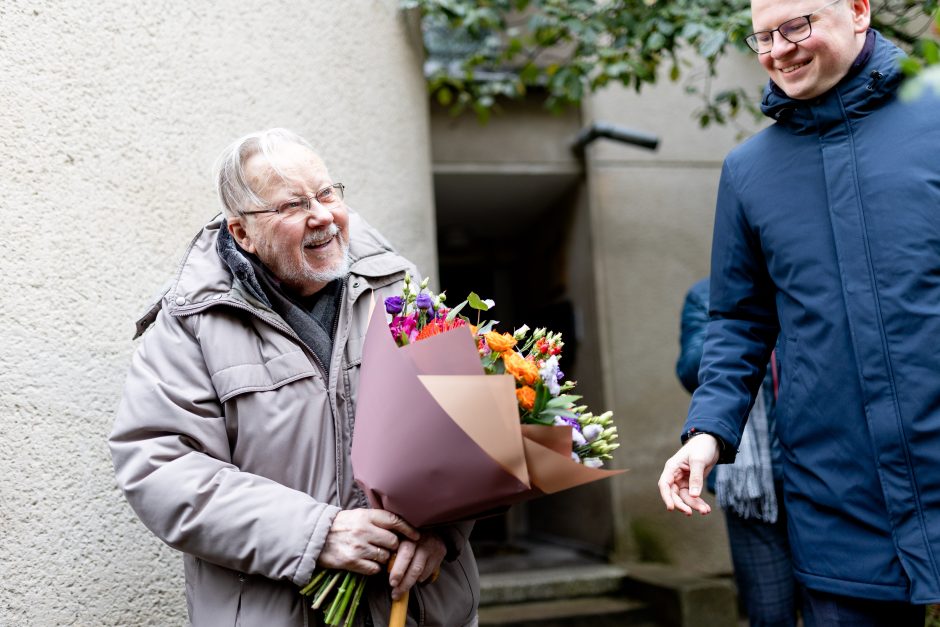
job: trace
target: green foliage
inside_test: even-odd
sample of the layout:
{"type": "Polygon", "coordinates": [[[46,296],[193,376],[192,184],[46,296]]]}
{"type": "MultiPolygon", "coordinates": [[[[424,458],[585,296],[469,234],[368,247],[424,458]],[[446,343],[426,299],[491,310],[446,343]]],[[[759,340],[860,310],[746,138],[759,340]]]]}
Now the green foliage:
{"type": "MultiPolygon", "coordinates": [[[[640,90],[666,75],[674,82],[686,78],[686,91],[701,97],[701,109],[695,113],[702,126],[726,123],[743,110],[756,111],[755,98],[740,89],[713,92],[711,85],[719,59],[732,48],[746,49],[742,39],[751,31],[749,0],[510,0],[402,0],[402,7],[420,10],[430,59],[444,59],[431,65],[428,80],[430,92],[438,103],[456,113],[471,109],[485,122],[501,98],[518,99],[535,89],[545,92],[547,107],[556,111],[580,102],[587,93],[613,83],[640,90]],[[692,61],[679,55],[687,50],[695,54],[692,61]]],[[[934,62],[938,45],[926,37],[925,16],[937,15],[938,0],[884,0],[873,2],[873,25],[908,48],[919,65],[908,68],[914,73],[934,62]]]]}
{"type": "Polygon", "coordinates": [[[929,605],[926,610],[925,627],[940,627],[940,605],[929,605]]]}

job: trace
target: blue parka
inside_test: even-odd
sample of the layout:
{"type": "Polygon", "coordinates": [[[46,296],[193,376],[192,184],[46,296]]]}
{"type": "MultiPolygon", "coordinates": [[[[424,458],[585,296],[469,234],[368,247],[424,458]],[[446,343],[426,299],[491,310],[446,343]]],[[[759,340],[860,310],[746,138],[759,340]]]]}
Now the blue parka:
{"type": "Polygon", "coordinates": [[[920,603],[940,603],[940,98],[930,92],[912,103],[898,100],[900,50],[872,30],[857,67],[830,91],[811,101],[791,100],[770,83],[761,108],[777,122],[737,147],[725,160],[720,181],[713,243],[709,326],[698,387],[684,428],[712,432],[734,449],[777,336],[781,376],[776,422],[784,457],[784,487],[796,576],[809,588],[849,596],[920,603]]]}

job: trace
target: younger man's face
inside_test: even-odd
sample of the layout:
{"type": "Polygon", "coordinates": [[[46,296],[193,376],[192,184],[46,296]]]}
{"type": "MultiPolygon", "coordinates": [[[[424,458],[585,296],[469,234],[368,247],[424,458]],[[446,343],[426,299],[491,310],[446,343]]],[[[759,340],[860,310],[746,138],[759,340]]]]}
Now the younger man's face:
{"type": "Polygon", "coordinates": [[[774,46],[770,52],[759,56],[760,61],[774,83],[792,98],[803,100],[815,98],[835,86],[846,74],[861,50],[870,21],[869,0],[843,0],[820,10],[826,4],[825,0],[751,0],[752,21],[755,32],[773,30],[788,20],[817,11],[811,18],[812,35],[799,43],[788,42],[778,33],[774,33],[774,46]]]}

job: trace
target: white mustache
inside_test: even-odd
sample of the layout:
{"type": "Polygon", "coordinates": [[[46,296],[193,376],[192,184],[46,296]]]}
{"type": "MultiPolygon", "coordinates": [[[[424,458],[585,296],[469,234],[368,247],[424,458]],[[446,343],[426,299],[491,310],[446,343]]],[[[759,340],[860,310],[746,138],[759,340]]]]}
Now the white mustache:
{"type": "Polygon", "coordinates": [[[332,223],[328,226],[313,232],[306,236],[303,242],[303,246],[314,246],[322,244],[328,241],[334,237],[339,233],[339,229],[335,223],[332,223]]]}

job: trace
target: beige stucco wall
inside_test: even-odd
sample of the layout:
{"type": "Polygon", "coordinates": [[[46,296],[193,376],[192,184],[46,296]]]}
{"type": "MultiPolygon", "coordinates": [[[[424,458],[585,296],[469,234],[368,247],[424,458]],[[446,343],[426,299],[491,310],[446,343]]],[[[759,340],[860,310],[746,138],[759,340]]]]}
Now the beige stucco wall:
{"type": "Polygon", "coordinates": [[[155,3],[67,0],[26,2],[5,0],[0,6],[0,274],[0,356],[0,624],[181,625],[185,616],[179,555],[159,543],[137,520],[114,485],[106,441],[133,345],[133,320],[175,267],[178,256],[196,229],[217,211],[208,176],[214,155],[239,134],[276,125],[295,129],[318,145],[336,179],[348,184],[348,201],[387,233],[389,238],[431,274],[435,271],[434,229],[425,90],[417,50],[395,0],[196,2],[166,0],[155,3]]]}
{"type": "MultiPolygon", "coordinates": [[[[587,169],[601,330],[601,349],[609,404],[615,409],[622,435],[617,463],[631,471],[616,484],[615,495],[619,553],[622,558],[660,560],[705,572],[731,572],[721,512],[691,519],[666,513],[655,486],[664,462],[678,447],[678,437],[690,399],[675,376],[681,306],[686,291],[693,282],[708,275],[714,207],[722,158],[737,142],[739,131],[756,129],[756,123],[745,115],[734,125],[701,129],[693,113],[701,103],[685,92],[684,81],[679,83],[664,81],[638,95],[632,90],[610,88],[591,98],[584,108],[585,124],[593,120],[614,123],[658,135],[662,142],[655,153],[601,139],[588,149],[587,169]]],[[[755,59],[737,55],[722,66],[716,88],[736,83],[756,94],[765,77],[755,59]]]]}

